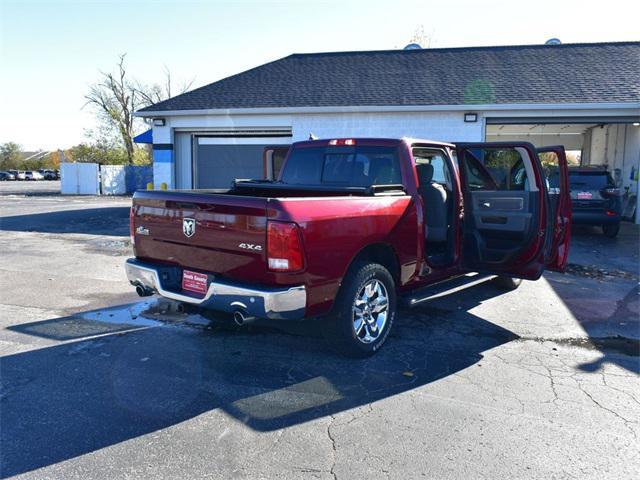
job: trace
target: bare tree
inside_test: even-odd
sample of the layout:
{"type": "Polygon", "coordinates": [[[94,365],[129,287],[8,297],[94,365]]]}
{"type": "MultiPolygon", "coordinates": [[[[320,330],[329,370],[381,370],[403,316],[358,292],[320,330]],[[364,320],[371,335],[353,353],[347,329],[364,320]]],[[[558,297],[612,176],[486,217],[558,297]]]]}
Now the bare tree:
{"type": "Polygon", "coordinates": [[[101,81],[90,86],[89,92],[85,97],[87,104],[95,106],[105,120],[116,128],[120,136],[126,152],[128,164],[133,164],[134,148],[133,138],[135,118],[133,114],[141,105],[141,98],[138,91],[127,78],[127,72],[125,66],[125,53],[119,56],[116,74],[100,72],[102,77],[101,81]]]}
{"type": "Polygon", "coordinates": [[[419,44],[423,48],[430,48],[433,42],[434,36],[433,31],[428,35],[425,31],[424,25],[421,24],[417,25],[413,34],[409,40],[409,43],[415,43],[419,44]]]}
{"type": "Polygon", "coordinates": [[[151,85],[147,85],[137,82],[135,87],[141,99],[143,106],[147,106],[155,104],[180,94],[184,93],[190,89],[195,81],[193,80],[181,82],[176,89],[171,72],[165,65],[164,70],[164,80],[160,83],[155,83],[151,85]]]}
{"type": "MultiPolygon", "coordinates": [[[[101,79],[98,83],[91,85],[89,92],[85,97],[87,101],[86,105],[91,105],[96,109],[103,124],[100,137],[111,137],[118,138],[117,142],[122,144],[125,150],[128,164],[133,164],[136,150],[133,139],[137,127],[142,125],[142,120],[134,116],[136,110],[165,100],[176,94],[184,93],[192,86],[193,80],[181,83],[176,90],[170,70],[165,66],[164,73],[164,80],[160,83],[146,85],[134,79],[130,79],[125,68],[125,60],[126,54],[121,54],[115,74],[100,71],[101,79]]],[[[106,142],[99,142],[102,146],[106,142]]]]}

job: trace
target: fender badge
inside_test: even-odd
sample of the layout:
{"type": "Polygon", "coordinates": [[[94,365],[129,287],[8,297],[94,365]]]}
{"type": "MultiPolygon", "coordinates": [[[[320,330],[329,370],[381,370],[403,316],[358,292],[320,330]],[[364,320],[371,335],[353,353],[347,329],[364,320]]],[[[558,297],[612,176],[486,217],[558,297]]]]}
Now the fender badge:
{"type": "Polygon", "coordinates": [[[237,246],[240,248],[250,250],[258,251],[262,251],[262,245],[243,243],[241,243],[237,246]]]}

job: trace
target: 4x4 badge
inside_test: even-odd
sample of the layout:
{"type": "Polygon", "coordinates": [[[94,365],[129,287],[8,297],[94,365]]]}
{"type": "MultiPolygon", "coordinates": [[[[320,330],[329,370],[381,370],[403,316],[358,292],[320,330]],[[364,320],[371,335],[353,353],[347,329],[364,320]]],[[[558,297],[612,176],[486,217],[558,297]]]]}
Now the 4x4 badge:
{"type": "Polygon", "coordinates": [[[243,243],[241,243],[237,246],[240,248],[250,250],[258,251],[262,251],[262,245],[243,243]]]}
{"type": "Polygon", "coordinates": [[[183,232],[186,237],[192,237],[195,233],[196,224],[195,219],[189,218],[183,218],[183,232]]]}

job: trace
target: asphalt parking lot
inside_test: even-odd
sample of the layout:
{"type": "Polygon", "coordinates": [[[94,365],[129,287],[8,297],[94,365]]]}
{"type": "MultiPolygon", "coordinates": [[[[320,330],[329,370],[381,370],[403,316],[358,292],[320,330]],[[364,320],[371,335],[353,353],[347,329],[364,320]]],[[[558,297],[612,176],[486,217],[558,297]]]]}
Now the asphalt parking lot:
{"type": "Polygon", "coordinates": [[[196,314],[172,313],[171,305],[151,297],[140,301],[126,281],[122,265],[129,254],[127,198],[66,197],[56,194],[54,182],[0,184],[0,422],[0,476],[24,478],[340,478],[635,478],[640,468],[640,292],[638,286],[640,233],[636,225],[625,224],[618,239],[609,239],[590,228],[574,229],[569,274],[546,273],[538,282],[525,282],[517,291],[504,293],[488,282],[451,294],[401,314],[388,344],[373,359],[357,360],[338,358],[319,337],[320,321],[289,331],[258,327],[233,331],[196,314]]]}

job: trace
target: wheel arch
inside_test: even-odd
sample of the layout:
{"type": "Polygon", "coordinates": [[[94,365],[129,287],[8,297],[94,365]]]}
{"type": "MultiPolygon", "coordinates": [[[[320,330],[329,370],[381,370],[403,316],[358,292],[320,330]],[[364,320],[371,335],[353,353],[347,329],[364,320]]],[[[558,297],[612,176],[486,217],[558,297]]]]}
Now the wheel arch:
{"type": "Polygon", "coordinates": [[[348,275],[354,265],[361,261],[368,261],[382,265],[388,270],[396,283],[398,284],[400,277],[400,265],[396,251],[392,246],[386,243],[374,243],[363,247],[354,257],[349,264],[343,276],[343,280],[348,275]]]}

